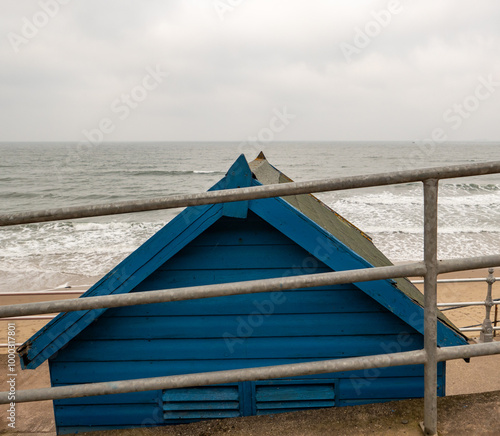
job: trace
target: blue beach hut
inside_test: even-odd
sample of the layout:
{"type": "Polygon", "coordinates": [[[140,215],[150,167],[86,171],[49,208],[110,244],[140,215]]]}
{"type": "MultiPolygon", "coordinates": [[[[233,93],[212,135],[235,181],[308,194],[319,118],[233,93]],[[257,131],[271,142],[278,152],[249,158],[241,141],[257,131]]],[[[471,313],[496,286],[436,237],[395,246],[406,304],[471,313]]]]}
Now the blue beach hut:
{"type": "MultiPolygon", "coordinates": [[[[60,314],[19,348],[23,369],[34,369],[48,359],[52,387],[56,386],[233,369],[407,351],[423,348],[423,295],[405,278],[259,294],[212,298],[60,314]]],[[[80,297],[116,294],[364,268],[391,264],[366,235],[311,194],[187,208],[80,297]]],[[[423,365],[411,365],[366,371],[355,371],[273,380],[90,397],[53,401],[57,434],[96,430],[184,423],[202,419],[245,416],[378,402],[423,396],[423,365]]],[[[262,154],[249,165],[242,155],[212,190],[290,182],[289,178],[272,166],[262,154]]],[[[438,321],[438,346],[465,345],[467,340],[441,312],[438,321]]],[[[445,361],[438,364],[438,395],[445,395],[445,361]]]]}

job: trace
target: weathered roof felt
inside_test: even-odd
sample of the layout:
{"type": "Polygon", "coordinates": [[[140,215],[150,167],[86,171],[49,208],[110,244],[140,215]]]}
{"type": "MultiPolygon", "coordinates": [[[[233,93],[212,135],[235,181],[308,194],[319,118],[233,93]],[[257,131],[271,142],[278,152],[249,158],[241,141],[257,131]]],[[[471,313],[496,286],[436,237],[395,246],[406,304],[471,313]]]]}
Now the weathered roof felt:
{"type": "MultiPolygon", "coordinates": [[[[83,294],[80,298],[131,292],[142,282],[182,249],[222,217],[245,218],[250,210],[335,271],[391,265],[390,261],[380,252],[366,235],[313,196],[308,194],[279,198],[272,198],[193,207],[189,207],[184,210],[83,294]]],[[[95,309],[61,313],[24,343],[18,350],[23,368],[35,368],[51,357],[108,309],[95,309]]],[[[357,287],[388,309],[414,329],[423,334],[423,295],[406,279],[355,283],[357,287]]],[[[211,190],[220,190],[274,183],[284,183],[292,181],[268,163],[262,154],[249,165],[242,154],[225,175],[211,190]]],[[[450,321],[440,313],[438,325],[438,346],[465,345],[467,340],[450,321]]]]}

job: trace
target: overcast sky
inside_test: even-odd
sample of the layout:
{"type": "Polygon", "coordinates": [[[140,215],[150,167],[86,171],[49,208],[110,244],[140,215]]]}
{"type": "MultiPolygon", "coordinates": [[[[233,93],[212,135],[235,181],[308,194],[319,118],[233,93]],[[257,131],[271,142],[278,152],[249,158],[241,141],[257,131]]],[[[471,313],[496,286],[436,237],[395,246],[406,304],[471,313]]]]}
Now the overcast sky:
{"type": "Polygon", "coordinates": [[[29,1],[4,0],[0,20],[0,141],[80,141],[88,139],[112,141],[245,140],[250,137],[279,140],[423,140],[435,134],[436,140],[500,140],[500,2],[494,0],[473,2],[469,0],[372,1],[266,0],[160,0],[51,0],[29,1]]]}

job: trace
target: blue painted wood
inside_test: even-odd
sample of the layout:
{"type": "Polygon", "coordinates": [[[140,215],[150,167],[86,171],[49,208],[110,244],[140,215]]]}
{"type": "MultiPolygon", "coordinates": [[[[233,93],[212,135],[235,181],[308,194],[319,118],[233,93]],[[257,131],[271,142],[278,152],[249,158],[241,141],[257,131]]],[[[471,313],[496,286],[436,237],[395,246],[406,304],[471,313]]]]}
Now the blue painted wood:
{"type": "MultiPolygon", "coordinates": [[[[302,313],[300,317],[295,314],[283,314],[263,313],[255,309],[247,315],[232,316],[221,316],[213,315],[207,316],[133,317],[110,317],[101,319],[89,327],[79,336],[78,340],[92,340],[97,337],[99,340],[162,339],[222,338],[229,334],[235,335],[239,332],[249,332],[253,338],[266,337],[327,336],[348,336],[368,334],[366,325],[371,325],[369,335],[379,335],[390,334],[396,331],[401,332],[410,330],[409,326],[389,312],[364,312],[362,323],[354,313],[302,313]]],[[[274,306],[269,306],[271,312],[274,306]]]]}
{"type": "Polygon", "coordinates": [[[236,401],[240,399],[238,384],[230,384],[228,385],[222,385],[202,387],[185,388],[165,390],[162,395],[162,400],[165,402],[198,401],[236,401]]]}
{"type": "Polygon", "coordinates": [[[189,411],[165,411],[163,416],[167,420],[177,420],[182,419],[189,420],[210,419],[214,419],[233,418],[241,416],[240,412],[237,410],[230,410],[222,409],[218,410],[213,410],[189,411]]]}
{"type": "MultiPolygon", "coordinates": [[[[375,354],[382,354],[391,349],[397,344],[398,335],[374,335],[358,337],[340,336],[312,336],[287,338],[273,337],[234,339],[228,331],[228,336],[224,338],[208,339],[181,339],[129,340],[125,341],[111,340],[80,341],[74,340],[60,357],[58,355],[58,361],[65,359],[72,361],[114,361],[127,360],[131,361],[148,360],[191,360],[224,359],[291,358],[315,358],[322,359],[342,357],[350,357],[375,354]]],[[[407,349],[419,349],[420,335],[411,335],[406,339],[412,343],[407,349]]],[[[83,363],[81,370],[86,371],[83,363]]],[[[236,337],[236,330],[232,335],[236,337]]]]}
{"type": "MultiPolygon", "coordinates": [[[[229,170],[226,177],[226,184],[225,189],[242,188],[251,186],[252,177],[252,173],[243,154],[242,153],[229,170]]],[[[224,216],[239,218],[246,218],[248,209],[248,201],[240,201],[238,202],[224,203],[222,207],[224,216]]]]}
{"type": "Polygon", "coordinates": [[[300,380],[279,380],[261,381],[255,382],[255,414],[259,415],[262,414],[279,413],[287,411],[305,410],[323,407],[331,407],[335,406],[335,385],[339,382],[335,379],[309,380],[298,379],[300,380]]]}
{"type": "Polygon", "coordinates": [[[335,407],[335,400],[326,400],[322,401],[318,400],[304,400],[302,401],[271,402],[260,403],[262,404],[257,404],[257,414],[265,414],[258,412],[277,413],[282,413],[288,411],[306,410],[316,408],[335,407]]]}
{"type": "MultiPolygon", "coordinates": [[[[270,278],[285,277],[311,273],[309,268],[295,267],[292,266],[288,268],[274,269],[229,270],[200,270],[196,269],[179,271],[163,271],[159,270],[154,273],[146,280],[133,290],[138,292],[147,290],[168,289],[180,287],[204,285],[209,284],[216,284],[270,278]]],[[[322,270],[316,268],[316,272],[331,272],[331,269],[326,267],[322,270]]],[[[354,285],[344,285],[344,289],[350,289],[354,285]]],[[[329,289],[329,287],[317,287],[316,290],[329,289]]]]}
{"type": "Polygon", "coordinates": [[[297,399],[304,400],[334,400],[334,383],[326,384],[323,382],[320,384],[289,384],[286,383],[262,385],[256,384],[256,399],[258,403],[258,408],[260,402],[276,402],[293,401],[297,399]]]}
{"type": "MultiPolygon", "coordinates": [[[[423,378],[416,377],[412,378],[386,378],[379,377],[371,379],[361,379],[353,378],[340,380],[340,399],[380,399],[384,398],[393,399],[414,398],[423,397],[424,393],[424,387],[423,378]]],[[[442,377],[438,377],[438,389],[440,389],[444,381],[442,377]]]]}
{"type": "Polygon", "coordinates": [[[342,407],[363,405],[377,403],[383,403],[393,401],[396,399],[366,399],[364,400],[337,400],[337,406],[342,407]]]}
{"type": "Polygon", "coordinates": [[[438,396],[445,396],[446,394],[446,361],[442,362],[439,362],[437,366],[438,372],[438,377],[442,378],[441,379],[441,382],[439,387],[438,388],[438,396]]]}
{"type": "MultiPolygon", "coordinates": [[[[373,267],[370,264],[292,206],[279,198],[260,199],[249,201],[249,209],[273,226],[335,271],[352,270],[373,267]]],[[[423,308],[414,303],[411,299],[396,288],[387,280],[363,282],[355,284],[362,290],[418,331],[423,334],[423,308]]],[[[438,321],[438,346],[464,345],[468,343],[462,337],[440,321],[438,321]]],[[[258,186],[259,182],[253,179],[253,185],[258,186]]]]}
{"type": "Polygon", "coordinates": [[[104,431],[124,429],[143,428],[155,426],[155,427],[161,425],[158,423],[149,423],[149,420],[147,424],[133,425],[124,425],[104,426],[102,425],[89,427],[84,425],[80,426],[56,426],[57,435],[61,435],[68,434],[72,435],[86,432],[95,431],[104,431]]]}
{"type": "Polygon", "coordinates": [[[229,245],[296,245],[291,239],[280,233],[267,223],[256,216],[253,212],[249,211],[246,219],[244,223],[239,219],[227,217],[223,217],[211,226],[209,232],[205,232],[200,235],[191,242],[191,246],[202,246],[229,245]]]}
{"type": "MultiPolygon", "coordinates": [[[[249,367],[254,367],[295,363],[318,360],[310,357],[310,359],[282,359],[210,360],[197,360],[187,361],[183,360],[173,361],[137,361],[132,364],[128,361],[100,362],[87,362],[83,365],[79,362],[57,362],[51,363],[51,371],[55,374],[52,382],[53,386],[72,384],[76,378],[83,383],[111,380],[135,379],[137,374],[144,374],[150,377],[214,371],[228,369],[239,369],[249,367]],[[86,371],[82,372],[84,367],[86,371]]],[[[377,373],[378,377],[423,377],[423,365],[409,365],[405,366],[379,369],[377,373]]],[[[361,371],[339,372],[332,375],[337,378],[364,377],[373,378],[373,371],[361,371]]],[[[300,376],[301,379],[316,379],[333,378],[331,374],[318,374],[309,376],[300,376]]]]}
{"type": "Polygon", "coordinates": [[[159,271],[184,270],[191,271],[195,265],[196,270],[236,270],[240,271],[250,269],[287,269],[291,268],[304,270],[303,274],[331,271],[331,269],[326,270],[324,264],[320,263],[299,246],[282,245],[258,246],[246,246],[186,247],[177,255],[160,267],[159,271]]]}
{"type": "MultiPolygon", "coordinates": [[[[110,309],[103,314],[102,318],[116,317],[173,316],[228,315],[247,315],[254,312],[279,314],[353,313],[378,312],[389,312],[385,308],[354,286],[347,286],[341,290],[334,289],[321,291],[313,290],[291,291],[245,295],[241,295],[184,301],[153,304],[110,309]],[[275,302],[286,300],[280,304],[275,302]]],[[[364,315],[359,315],[357,319],[362,319],[364,315]]]]}
{"type": "MultiPolygon", "coordinates": [[[[209,399],[205,399],[207,400],[193,402],[191,401],[186,401],[175,403],[170,402],[162,407],[166,411],[192,411],[215,410],[219,409],[234,410],[239,410],[240,405],[239,401],[212,401],[209,399]]],[[[242,414],[237,414],[240,416],[242,414]]]]}
{"type": "MultiPolygon", "coordinates": [[[[80,297],[125,293],[130,291],[147,277],[168,259],[178,252],[187,244],[209,227],[221,217],[222,209],[220,205],[214,205],[187,209],[152,237],[80,297]]],[[[58,350],[86,327],[101,314],[106,310],[104,309],[89,311],[82,311],[60,314],[29,340],[30,346],[26,359],[22,360],[23,368],[35,368],[58,350]]]]}
{"type": "Polygon", "coordinates": [[[301,411],[305,411],[315,409],[322,408],[322,406],[318,406],[316,407],[307,407],[301,408],[297,407],[291,408],[285,408],[266,410],[257,410],[256,415],[274,415],[280,413],[288,413],[301,411]]]}
{"type": "Polygon", "coordinates": [[[154,415],[162,416],[163,412],[159,404],[153,407],[148,404],[121,404],[103,405],[98,405],[59,406],[54,406],[56,426],[72,426],[76,425],[81,426],[108,425],[141,425],[142,421],[154,420],[154,415]]]}
{"type": "Polygon", "coordinates": [[[254,415],[255,405],[254,397],[255,389],[255,383],[249,381],[245,381],[240,383],[239,384],[241,396],[241,400],[240,403],[242,416],[250,416],[254,415]]]}
{"type": "Polygon", "coordinates": [[[234,417],[243,415],[243,403],[246,401],[242,393],[243,384],[239,383],[237,384],[230,384],[188,388],[165,390],[162,395],[164,416],[165,420],[192,419],[202,419],[218,417],[223,418],[234,417]]]}
{"type": "MultiPolygon", "coordinates": [[[[57,400],[53,400],[55,405],[63,406],[66,405],[81,405],[104,404],[157,404],[161,401],[162,391],[160,390],[155,390],[153,391],[137,392],[131,393],[85,397],[57,400]]],[[[53,384],[57,386],[57,383],[53,384]]]]}

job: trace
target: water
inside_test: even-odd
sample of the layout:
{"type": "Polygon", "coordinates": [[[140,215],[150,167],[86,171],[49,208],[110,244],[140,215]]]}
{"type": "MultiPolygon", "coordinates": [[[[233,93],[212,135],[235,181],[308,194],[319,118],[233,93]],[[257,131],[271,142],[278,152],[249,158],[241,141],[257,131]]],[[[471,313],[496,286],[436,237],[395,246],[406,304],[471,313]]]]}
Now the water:
{"type": "MultiPolygon", "coordinates": [[[[296,181],[394,171],[403,169],[500,160],[500,144],[481,144],[459,143],[422,147],[412,143],[318,143],[296,142],[292,143],[270,143],[257,146],[235,143],[147,143],[105,144],[97,147],[83,148],[70,144],[48,144],[32,143],[0,144],[0,204],[2,213],[30,211],[47,208],[105,203],[126,200],[151,198],[174,194],[204,192],[221,178],[240,153],[244,152],[250,161],[262,148],[270,162],[296,181]]],[[[40,290],[79,284],[90,286],[159,229],[181,210],[177,209],[134,214],[0,228],[0,291],[40,290]]],[[[423,250],[422,221],[423,204],[421,183],[317,194],[324,202],[372,237],[375,244],[394,262],[422,259],[423,250]]],[[[500,245],[500,174],[465,179],[445,180],[440,183],[439,212],[439,258],[446,258],[496,254],[500,245]]]]}

